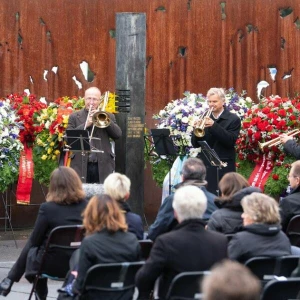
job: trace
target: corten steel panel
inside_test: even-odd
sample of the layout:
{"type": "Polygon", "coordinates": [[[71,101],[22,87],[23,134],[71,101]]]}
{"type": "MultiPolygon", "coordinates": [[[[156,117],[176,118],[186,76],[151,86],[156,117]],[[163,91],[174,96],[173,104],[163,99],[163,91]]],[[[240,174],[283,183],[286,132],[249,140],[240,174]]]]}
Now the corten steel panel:
{"type": "MultiPolygon", "coordinates": [[[[294,0],[130,0],[0,0],[0,96],[28,88],[39,96],[44,96],[50,101],[62,95],[82,95],[85,88],[96,85],[104,90],[115,90],[115,39],[110,36],[109,31],[115,28],[115,13],[120,12],[145,12],[147,17],[147,57],[146,80],[146,125],[150,128],[154,126],[152,115],[160,110],[171,100],[181,97],[185,90],[198,93],[205,93],[211,86],[233,87],[240,91],[244,88],[252,98],[256,100],[256,85],[261,80],[267,80],[271,85],[264,91],[264,95],[277,94],[284,96],[290,93],[300,91],[299,71],[300,57],[299,51],[300,33],[294,23],[300,15],[300,0],[294,0]],[[95,76],[94,83],[86,82],[79,67],[83,60],[87,61],[95,76]],[[278,71],[275,82],[272,82],[268,69],[269,65],[275,65],[278,71]],[[280,9],[290,7],[294,11],[284,18],[280,17],[280,9]],[[72,78],[74,76],[83,83],[83,89],[79,90],[72,78]],[[283,75],[291,71],[292,77],[282,81],[283,75]],[[58,71],[55,75],[51,70],[53,66],[58,66],[58,71]],[[43,78],[44,70],[48,70],[47,82],[43,78]],[[180,47],[186,49],[183,57],[179,52],[180,47]],[[247,25],[251,25],[254,30],[250,31],[247,25]],[[221,2],[226,3],[222,11],[221,2]],[[280,48],[284,39],[284,49],[280,48]]],[[[157,192],[149,182],[146,172],[145,203],[157,198],[157,192]]]]}

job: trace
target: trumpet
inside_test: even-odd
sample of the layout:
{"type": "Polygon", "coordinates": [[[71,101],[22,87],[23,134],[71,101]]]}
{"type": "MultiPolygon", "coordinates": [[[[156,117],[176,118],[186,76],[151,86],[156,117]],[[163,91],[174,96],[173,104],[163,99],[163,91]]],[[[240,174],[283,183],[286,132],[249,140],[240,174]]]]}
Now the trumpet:
{"type": "MultiPolygon", "coordinates": [[[[262,143],[258,142],[259,148],[262,152],[264,148],[267,147],[269,148],[273,146],[277,146],[282,143],[281,142],[280,137],[276,137],[278,138],[275,138],[269,141],[262,143]]],[[[287,133],[288,136],[293,136],[300,133],[300,131],[299,129],[295,129],[287,133]]]]}
{"type": "Polygon", "coordinates": [[[198,137],[203,137],[205,134],[205,129],[204,131],[206,118],[209,118],[212,112],[213,108],[214,107],[211,107],[204,112],[199,119],[199,125],[194,130],[194,135],[198,137]]]}

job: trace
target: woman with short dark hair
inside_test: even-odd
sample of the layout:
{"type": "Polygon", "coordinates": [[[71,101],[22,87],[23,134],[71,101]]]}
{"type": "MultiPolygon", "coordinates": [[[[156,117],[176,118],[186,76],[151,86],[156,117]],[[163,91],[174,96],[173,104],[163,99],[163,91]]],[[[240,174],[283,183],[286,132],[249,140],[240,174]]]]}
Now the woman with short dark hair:
{"type": "MultiPolygon", "coordinates": [[[[32,282],[38,270],[41,257],[43,253],[46,242],[50,233],[55,227],[65,225],[78,225],[82,224],[82,212],[85,208],[87,203],[84,199],[84,193],[81,181],[77,174],[73,169],[65,167],[59,167],[51,173],[49,191],[46,197],[46,202],[41,204],[33,231],[30,236],[18,259],[10,271],[7,278],[2,281],[0,285],[0,291],[1,295],[5,296],[10,292],[12,284],[20,280],[24,273],[27,280],[32,282]]],[[[62,261],[53,253],[50,255],[46,256],[43,272],[53,276],[64,277],[69,269],[68,261],[62,261]]],[[[39,299],[46,299],[48,291],[47,286],[47,279],[39,279],[36,288],[36,293],[39,299]]]]}

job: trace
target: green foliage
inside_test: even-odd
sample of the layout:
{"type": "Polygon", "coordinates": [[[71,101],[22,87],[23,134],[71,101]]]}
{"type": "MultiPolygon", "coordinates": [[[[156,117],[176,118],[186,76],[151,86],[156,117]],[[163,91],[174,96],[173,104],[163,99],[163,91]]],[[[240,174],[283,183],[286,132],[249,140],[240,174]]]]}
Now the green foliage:
{"type": "Polygon", "coordinates": [[[50,180],[50,176],[53,170],[58,167],[58,161],[56,160],[42,160],[41,157],[40,153],[41,149],[38,147],[34,147],[33,151],[34,171],[34,178],[40,182],[42,184],[49,186],[50,180]]]}
{"type": "Polygon", "coordinates": [[[9,155],[7,157],[2,164],[0,168],[0,192],[5,192],[9,186],[9,185],[14,183],[18,180],[19,170],[19,166],[15,163],[19,161],[20,157],[20,151],[16,150],[11,150],[9,155]]]}
{"type": "Polygon", "coordinates": [[[239,160],[238,158],[236,159],[237,163],[237,172],[243,176],[247,179],[249,179],[250,176],[255,166],[255,165],[252,161],[244,160],[239,160]]]}
{"type": "Polygon", "coordinates": [[[157,163],[153,163],[156,161],[151,161],[150,159],[150,163],[151,165],[153,178],[156,183],[159,187],[161,187],[163,186],[163,182],[165,177],[168,173],[171,167],[173,162],[170,164],[171,163],[167,160],[158,158],[159,161],[157,163]]]}

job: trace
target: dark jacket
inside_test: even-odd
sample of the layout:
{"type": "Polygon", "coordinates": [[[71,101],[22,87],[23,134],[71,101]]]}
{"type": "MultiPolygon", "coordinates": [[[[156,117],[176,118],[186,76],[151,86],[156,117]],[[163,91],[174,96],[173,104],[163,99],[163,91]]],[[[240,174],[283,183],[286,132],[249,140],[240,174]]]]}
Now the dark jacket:
{"type": "Polygon", "coordinates": [[[279,204],[280,208],[281,222],[283,231],[286,231],[289,222],[292,218],[292,217],[296,215],[300,215],[300,187],[299,185],[296,189],[291,192],[291,194],[281,200],[279,204]]]}
{"type": "Polygon", "coordinates": [[[191,140],[193,147],[198,148],[199,146],[198,141],[206,141],[210,147],[210,148],[214,149],[217,154],[222,161],[227,163],[227,167],[225,167],[219,170],[219,169],[211,165],[204,154],[201,152],[198,157],[201,158],[205,164],[207,169],[207,176],[206,178],[208,182],[207,190],[215,194],[218,189],[218,180],[220,180],[225,173],[231,172],[235,172],[236,168],[235,167],[235,144],[239,134],[241,126],[241,122],[240,118],[236,115],[230,112],[225,108],[222,114],[217,120],[211,115],[211,118],[215,121],[213,126],[205,129],[205,134],[203,138],[196,137],[193,133],[191,140]]]}
{"type": "Polygon", "coordinates": [[[242,263],[253,257],[259,256],[276,257],[287,255],[291,255],[291,246],[289,240],[285,234],[281,230],[281,226],[278,224],[269,225],[267,224],[251,224],[253,225],[244,226],[244,230],[235,234],[231,240],[228,247],[228,252],[229,258],[236,260],[242,263]]]}
{"type": "MultiPolygon", "coordinates": [[[[155,221],[149,228],[148,238],[154,241],[159,235],[171,231],[178,223],[174,216],[174,211],[172,206],[174,194],[172,194],[165,198],[159,210],[155,221]]],[[[215,195],[207,191],[205,187],[206,182],[201,182],[197,180],[190,180],[190,179],[176,185],[176,189],[181,188],[179,187],[191,185],[199,187],[204,193],[207,198],[207,209],[202,218],[206,220],[209,219],[211,215],[217,208],[214,203],[215,195]]]]}
{"type": "Polygon", "coordinates": [[[110,233],[105,229],[93,234],[85,237],[81,244],[80,249],[78,271],[78,277],[77,277],[74,289],[77,291],[82,291],[84,279],[89,268],[100,263],[106,263],[129,262],[138,261],[140,257],[140,247],[137,239],[135,235],[129,232],[118,231],[114,233],[110,233]]]}
{"type": "MultiPolygon", "coordinates": [[[[69,205],[63,205],[52,202],[46,202],[41,204],[33,230],[28,240],[19,257],[7,276],[14,281],[19,281],[26,269],[26,275],[29,280],[32,276],[29,275],[37,272],[45,244],[52,229],[58,226],[67,225],[78,225],[82,224],[82,217],[81,215],[87,204],[86,200],[78,203],[69,205]],[[28,255],[29,251],[33,255],[28,255]]],[[[61,277],[65,276],[69,268],[68,260],[66,261],[60,261],[59,256],[56,256],[55,253],[50,252],[46,257],[44,271],[48,274],[55,276],[61,277]]]]}
{"type": "Polygon", "coordinates": [[[283,146],[285,151],[293,156],[297,159],[300,159],[300,144],[299,144],[294,140],[288,140],[283,146]]]}
{"type": "Polygon", "coordinates": [[[136,284],[140,292],[144,295],[151,291],[157,278],[161,276],[159,283],[159,293],[160,299],[164,299],[167,291],[172,280],[178,273],[188,271],[201,271],[208,270],[217,262],[227,257],[227,238],[223,235],[219,233],[205,230],[205,223],[199,219],[192,219],[181,222],[176,228],[170,232],[162,235],[157,238],[150,252],[150,256],[143,267],[139,270],[136,276],[136,284]]]}
{"type": "MultiPolygon", "coordinates": [[[[112,150],[112,147],[110,142],[110,138],[114,140],[118,139],[122,134],[120,127],[117,125],[115,117],[113,114],[108,113],[111,123],[107,128],[102,128],[94,127],[93,137],[99,139],[93,140],[93,145],[97,150],[104,151],[96,154],[97,155],[99,174],[99,182],[102,183],[104,182],[105,178],[115,170],[115,155],[112,150]]],[[[87,175],[87,171],[88,155],[81,155],[81,152],[74,152],[71,157],[71,166],[79,175],[83,182],[86,182],[87,175]]],[[[89,112],[85,109],[80,110],[80,111],[72,113],[69,118],[68,125],[67,129],[84,129],[85,123],[89,112]]],[[[92,129],[92,126],[86,129],[91,133],[92,129]]]]}
{"type": "Polygon", "coordinates": [[[247,187],[234,194],[231,201],[215,201],[217,206],[220,208],[214,212],[208,222],[208,229],[213,230],[227,234],[236,233],[242,229],[243,221],[241,217],[242,213],[243,213],[243,209],[241,205],[241,201],[244,196],[251,194],[254,192],[261,192],[260,188],[252,187],[247,187]]]}
{"type": "Polygon", "coordinates": [[[119,205],[121,209],[125,214],[126,222],[128,226],[128,231],[134,233],[140,241],[141,239],[142,241],[144,233],[143,224],[142,220],[140,216],[134,213],[132,213],[130,207],[128,203],[124,201],[118,201],[119,205]]]}

